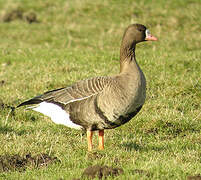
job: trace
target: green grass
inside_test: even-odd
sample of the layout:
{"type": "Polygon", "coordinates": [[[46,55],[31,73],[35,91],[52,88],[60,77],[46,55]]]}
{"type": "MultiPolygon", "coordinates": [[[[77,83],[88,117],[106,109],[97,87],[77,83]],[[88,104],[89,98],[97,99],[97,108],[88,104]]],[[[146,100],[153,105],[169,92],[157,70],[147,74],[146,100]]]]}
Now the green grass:
{"type": "MultiPolygon", "coordinates": [[[[15,115],[9,115],[9,109],[0,108],[0,155],[15,154],[23,155],[29,152],[34,155],[46,153],[57,157],[61,162],[39,169],[31,168],[24,172],[7,172],[0,174],[0,179],[70,179],[80,177],[84,169],[90,165],[99,164],[123,168],[124,174],[112,179],[186,179],[187,176],[201,174],[201,75],[201,52],[200,48],[201,30],[201,18],[200,14],[201,4],[198,0],[179,0],[165,1],[155,0],[151,1],[145,0],[108,0],[75,0],[41,1],[11,0],[7,1],[0,1],[0,12],[2,17],[9,9],[21,8],[24,12],[36,12],[39,22],[30,24],[22,20],[16,20],[9,23],[0,22],[0,82],[4,81],[0,86],[0,99],[6,104],[14,106],[23,101],[49,90],[67,86],[79,80],[94,76],[111,75],[119,72],[119,48],[124,29],[131,23],[140,23],[146,25],[159,40],[158,42],[138,44],[136,52],[137,59],[146,76],[147,82],[147,98],[142,110],[135,118],[125,125],[116,129],[106,131],[105,151],[101,152],[97,151],[97,156],[88,154],[85,135],[75,130],[53,124],[48,118],[31,111],[26,111],[22,108],[16,110],[15,115]],[[149,177],[145,174],[133,173],[135,169],[143,170],[149,172],[149,177]]],[[[97,146],[96,138],[94,135],[94,142],[97,146]]]]}

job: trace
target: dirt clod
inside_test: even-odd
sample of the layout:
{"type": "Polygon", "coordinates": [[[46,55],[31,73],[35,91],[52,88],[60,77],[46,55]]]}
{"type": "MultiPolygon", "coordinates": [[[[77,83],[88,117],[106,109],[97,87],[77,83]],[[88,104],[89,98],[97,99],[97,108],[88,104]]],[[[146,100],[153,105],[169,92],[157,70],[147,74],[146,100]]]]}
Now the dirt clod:
{"type": "Polygon", "coordinates": [[[198,175],[193,176],[189,176],[188,175],[187,180],[201,180],[201,175],[199,173],[198,175]]]}
{"type": "Polygon", "coordinates": [[[123,169],[121,168],[115,168],[107,166],[95,165],[94,166],[90,166],[84,170],[83,175],[82,173],[82,177],[86,177],[92,179],[93,179],[97,177],[100,179],[105,178],[107,178],[109,176],[117,176],[123,173],[123,169]]]}
{"type": "Polygon", "coordinates": [[[31,23],[38,22],[36,13],[32,12],[30,12],[26,14],[25,13],[24,18],[27,22],[31,24],[31,23]]]}
{"type": "Polygon", "coordinates": [[[2,21],[7,23],[12,21],[19,20],[23,20],[31,24],[31,23],[38,22],[40,21],[37,20],[37,16],[35,12],[28,12],[24,13],[24,9],[23,11],[22,9],[18,7],[18,8],[8,10],[4,13],[2,17],[2,21]]]}
{"type": "Polygon", "coordinates": [[[22,19],[23,17],[23,11],[19,8],[11,10],[4,14],[2,18],[3,22],[10,22],[17,19],[22,19]]]}
{"type": "Polygon", "coordinates": [[[5,84],[5,80],[0,80],[0,86],[3,86],[5,84]]]}
{"type": "Polygon", "coordinates": [[[0,158],[0,172],[11,171],[25,171],[28,167],[31,168],[40,168],[48,165],[51,163],[58,162],[58,159],[55,157],[50,157],[49,155],[45,154],[41,154],[32,157],[31,154],[26,154],[26,155],[22,157],[18,155],[11,155],[13,156],[7,155],[1,155],[0,158]]]}

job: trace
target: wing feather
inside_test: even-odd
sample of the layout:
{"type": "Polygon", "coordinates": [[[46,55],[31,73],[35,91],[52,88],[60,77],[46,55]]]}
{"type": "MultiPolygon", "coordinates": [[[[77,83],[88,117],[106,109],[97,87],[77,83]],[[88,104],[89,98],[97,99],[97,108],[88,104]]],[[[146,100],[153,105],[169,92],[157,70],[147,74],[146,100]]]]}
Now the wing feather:
{"type": "Polygon", "coordinates": [[[82,100],[90,97],[99,93],[109,84],[112,79],[111,77],[95,77],[97,78],[93,78],[85,80],[80,81],[69,87],[57,89],[45,92],[44,94],[37,96],[29,100],[24,102],[17,106],[18,107],[26,105],[37,104],[38,104],[45,101],[45,102],[49,102],[54,103],[60,105],[65,105],[72,102],[82,100]]]}

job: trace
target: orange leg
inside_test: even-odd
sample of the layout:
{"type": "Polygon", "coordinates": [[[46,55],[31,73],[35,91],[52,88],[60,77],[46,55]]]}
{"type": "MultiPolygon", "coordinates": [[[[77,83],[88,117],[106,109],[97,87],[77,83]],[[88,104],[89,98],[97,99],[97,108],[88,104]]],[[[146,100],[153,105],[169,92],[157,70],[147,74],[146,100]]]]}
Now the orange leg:
{"type": "Polygon", "coordinates": [[[88,151],[92,151],[92,141],[93,131],[87,130],[87,137],[88,147],[88,151]]]}
{"type": "Polygon", "coordinates": [[[99,130],[99,138],[98,136],[99,144],[99,149],[102,150],[104,149],[104,130],[99,130]]]}

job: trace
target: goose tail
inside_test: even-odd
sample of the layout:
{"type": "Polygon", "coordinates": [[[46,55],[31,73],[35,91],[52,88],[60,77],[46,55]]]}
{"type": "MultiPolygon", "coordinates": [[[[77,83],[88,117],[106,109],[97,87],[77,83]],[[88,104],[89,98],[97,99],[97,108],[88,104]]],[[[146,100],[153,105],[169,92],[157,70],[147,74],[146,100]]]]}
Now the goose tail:
{"type": "Polygon", "coordinates": [[[23,102],[16,107],[16,108],[27,105],[40,104],[38,103],[44,102],[42,100],[37,98],[33,98],[33,99],[28,100],[24,102],[23,102]]]}

